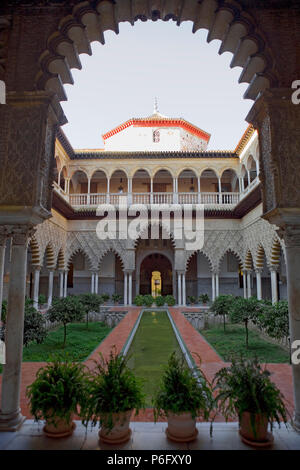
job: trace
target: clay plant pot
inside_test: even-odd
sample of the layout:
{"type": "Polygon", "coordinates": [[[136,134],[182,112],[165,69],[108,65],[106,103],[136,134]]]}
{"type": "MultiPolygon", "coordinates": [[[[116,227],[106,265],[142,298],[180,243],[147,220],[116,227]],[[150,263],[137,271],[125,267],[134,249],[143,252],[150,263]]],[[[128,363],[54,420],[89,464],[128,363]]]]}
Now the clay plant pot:
{"type": "Polygon", "coordinates": [[[243,412],[240,419],[240,429],[239,431],[242,441],[247,444],[252,445],[256,447],[266,447],[272,444],[274,439],[272,434],[268,432],[268,419],[266,415],[262,414],[254,414],[254,419],[254,421],[250,419],[253,414],[249,412],[243,412]]]}
{"type": "Polygon", "coordinates": [[[75,421],[74,423],[73,420],[73,415],[71,415],[69,422],[65,419],[55,417],[51,419],[51,423],[47,422],[47,418],[45,425],[43,429],[44,433],[49,437],[57,438],[66,437],[72,435],[73,432],[76,427],[75,421]]]}
{"type": "Polygon", "coordinates": [[[112,417],[113,425],[112,429],[106,426],[105,424],[108,420],[106,416],[104,418],[104,424],[101,425],[101,428],[99,432],[99,437],[101,441],[107,444],[119,444],[127,442],[130,438],[131,434],[131,429],[129,428],[131,413],[132,415],[133,410],[129,410],[124,412],[118,413],[112,413],[112,417]]]}
{"type": "Polygon", "coordinates": [[[168,422],[168,426],[166,430],[166,434],[169,439],[176,442],[189,442],[195,440],[197,436],[198,432],[196,425],[196,419],[192,417],[190,412],[186,412],[178,414],[175,414],[169,411],[167,414],[168,422]]]}

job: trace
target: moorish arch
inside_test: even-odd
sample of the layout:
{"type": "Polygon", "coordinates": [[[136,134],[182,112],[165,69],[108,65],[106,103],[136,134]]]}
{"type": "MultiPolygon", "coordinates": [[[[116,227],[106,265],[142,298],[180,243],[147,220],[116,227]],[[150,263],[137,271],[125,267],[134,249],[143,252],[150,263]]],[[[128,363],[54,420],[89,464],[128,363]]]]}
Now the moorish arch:
{"type": "Polygon", "coordinates": [[[244,260],[244,269],[247,271],[252,271],[254,266],[252,254],[249,248],[246,252],[244,260]]]}
{"type": "Polygon", "coordinates": [[[67,99],[63,87],[64,83],[72,84],[73,80],[71,72],[72,68],[80,69],[81,65],[78,53],[92,54],[90,43],[95,40],[104,44],[104,31],[111,30],[118,34],[120,22],[127,21],[133,25],[138,20],[144,21],[161,19],[165,21],[171,20],[176,22],[178,26],[184,21],[193,21],[192,33],[202,28],[208,30],[207,42],[217,39],[222,40],[219,53],[230,52],[234,55],[231,62],[231,67],[239,66],[243,68],[239,80],[250,84],[245,94],[246,98],[254,100],[260,92],[269,87],[276,86],[278,71],[271,52],[272,44],[267,45],[264,32],[259,30],[255,21],[243,8],[241,4],[228,2],[225,6],[221,0],[204,0],[200,3],[193,0],[188,0],[179,8],[177,0],[169,0],[162,5],[161,2],[149,2],[145,0],[138,2],[132,1],[116,0],[115,2],[101,1],[92,4],[86,1],[78,4],[73,7],[63,11],[52,24],[52,33],[43,39],[47,45],[36,59],[40,69],[35,74],[35,82],[37,89],[54,91],[61,100],[67,99]]]}
{"type": "Polygon", "coordinates": [[[36,238],[34,237],[33,236],[29,242],[29,244],[31,251],[31,262],[32,266],[41,266],[41,258],[40,247],[36,238]]]}
{"type": "Polygon", "coordinates": [[[57,269],[62,271],[65,270],[65,255],[63,249],[64,248],[60,248],[57,259],[57,269]]]}
{"type": "MultiPolygon", "coordinates": [[[[183,21],[192,20],[194,24],[193,31],[203,27],[209,30],[207,41],[222,39],[221,52],[230,51],[234,53],[231,65],[244,67],[239,81],[251,82],[245,97],[255,99],[264,88],[267,92],[258,99],[247,119],[262,129],[262,151],[265,170],[262,175],[263,187],[270,186],[263,196],[265,214],[274,209],[269,219],[275,224],[283,226],[287,224],[286,237],[289,249],[291,318],[295,327],[295,335],[300,329],[296,327],[299,316],[298,304],[299,295],[294,282],[299,271],[299,229],[295,230],[290,218],[283,220],[276,210],[280,207],[295,208],[299,207],[299,191],[296,178],[299,165],[297,161],[299,153],[297,135],[299,112],[293,109],[285,95],[291,87],[291,80],[299,77],[297,66],[290,68],[289,63],[297,64],[296,56],[298,48],[292,46],[297,29],[293,14],[290,23],[285,16],[278,26],[278,33],[272,45],[272,27],[276,27],[272,18],[268,24],[268,17],[274,18],[274,15],[265,15],[253,10],[254,17],[245,13],[241,5],[230,0],[226,4],[216,0],[204,0],[200,3],[193,0],[187,0],[178,9],[178,2],[169,0],[162,7],[160,2],[123,2],[119,1],[114,3],[104,1],[92,3],[84,2],[78,4],[74,7],[64,8],[61,15],[55,16],[53,25],[51,15],[47,15],[47,29],[40,25],[40,31],[47,33],[51,29],[51,38],[39,41],[30,40],[31,21],[25,21],[21,32],[27,40],[23,41],[18,38],[19,46],[15,48],[19,55],[9,53],[8,47],[1,48],[1,56],[4,48],[4,61],[1,57],[0,77],[7,78],[8,92],[42,90],[56,91],[60,99],[66,98],[61,84],[73,81],[69,70],[73,67],[81,68],[78,54],[86,52],[90,54],[90,41],[95,40],[103,41],[103,31],[110,29],[118,32],[118,21],[131,21],[144,20],[171,19],[177,21],[178,25],[183,21]],[[28,59],[27,48],[29,44],[38,44],[36,50],[31,47],[32,64],[28,59]],[[18,76],[14,73],[16,65],[26,73],[18,76]],[[287,110],[290,118],[285,122],[276,116],[285,115],[287,110]],[[6,75],[5,61],[11,60],[6,75]],[[267,148],[267,142],[272,145],[272,155],[267,148]],[[281,54],[282,49],[289,50],[291,54],[281,54]],[[265,108],[262,113],[258,112],[262,103],[265,108]],[[281,142],[285,139],[286,144],[283,151],[281,142]],[[270,38],[270,44],[266,43],[263,38],[270,38]],[[294,248],[297,240],[298,253],[294,248]],[[287,87],[284,91],[276,87],[287,87]],[[36,75],[36,67],[41,68],[36,75]],[[261,31],[258,24],[266,31],[261,31]],[[11,62],[17,60],[17,65],[11,62]],[[284,43],[281,48],[282,38],[284,43]]],[[[29,127],[32,131],[33,140],[38,140],[35,132],[42,118],[27,107],[25,119],[17,121],[16,128],[22,136],[21,129],[29,127]]],[[[29,202],[31,193],[31,184],[27,182],[28,189],[21,185],[21,179],[12,172],[7,179],[7,187],[15,182],[14,197],[29,202]]],[[[298,387],[296,406],[296,423],[300,429],[300,413],[299,374],[294,366],[298,387]]],[[[24,155],[33,153],[29,145],[26,153],[20,141],[18,152],[14,150],[16,161],[27,161],[24,155]]],[[[49,210],[49,201],[44,193],[41,198],[45,208],[49,210]]],[[[58,120],[61,124],[65,121],[62,113],[58,112],[58,120]]],[[[44,147],[44,135],[42,131],[39,138],[44,147]]],[[[52,154],[48,146],[46,159],[52,154]]],[[[47,182],[45,177],[43,188],[47,188],[47,182]]],[[[10,117],[8,128],[14,119],[10,117]]],[[[8,196],[12,199],[12,193],[8,191],[8,196]]],[[[49,95],[45,94],[44,98],[49,100],[49,95]]],[[[51,134],[52,130],[51,126],[47,136],[51,134]]],[[[43,15],[39,12],[42,24],[43,15]]],[[[3,391],[7,395],[7,386],[3,391]]],[[[56,133],[56,122],[53,126],[56,133]]],[[[18,26],[21,22],[13,22],[18,26]]],[[[4,124],[7,117],[5,111],[4,124]]],[[[6,20],[8,27],[10,19],[6,20]]],[[[48,116],[45,110],[43,116],[48,116]]]]}

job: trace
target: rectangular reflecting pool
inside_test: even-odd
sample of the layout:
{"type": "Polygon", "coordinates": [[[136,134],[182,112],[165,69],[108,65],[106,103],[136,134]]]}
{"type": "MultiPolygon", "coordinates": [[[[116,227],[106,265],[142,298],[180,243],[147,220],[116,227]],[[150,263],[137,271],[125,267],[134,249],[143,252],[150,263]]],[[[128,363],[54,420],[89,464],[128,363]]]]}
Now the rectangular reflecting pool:
{"type": "Polygon", "coordinates": [[[152,407],[151,399],[156,391],[163,373],[163,368],[166,364],[171,353],[175,350],[182,358],[183,355],[166,311],[149,311],[143,311],[140,322],[127,354],[128,359],[128,366],[133,370],[136,375],[144,380],[144,390],[146,394],[147,407],[152,407]]]}

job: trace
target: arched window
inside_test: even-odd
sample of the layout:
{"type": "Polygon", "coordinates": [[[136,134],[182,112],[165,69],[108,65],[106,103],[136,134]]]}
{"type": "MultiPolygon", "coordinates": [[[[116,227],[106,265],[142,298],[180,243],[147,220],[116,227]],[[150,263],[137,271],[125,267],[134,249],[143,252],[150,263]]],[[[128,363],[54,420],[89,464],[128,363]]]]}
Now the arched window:
{"type": "Polygon", "coordinates": [[[160,141],[160,132],[159,130],[155,130],[154,132],[153,130],[153,142],[156,143],[160,141]]]}

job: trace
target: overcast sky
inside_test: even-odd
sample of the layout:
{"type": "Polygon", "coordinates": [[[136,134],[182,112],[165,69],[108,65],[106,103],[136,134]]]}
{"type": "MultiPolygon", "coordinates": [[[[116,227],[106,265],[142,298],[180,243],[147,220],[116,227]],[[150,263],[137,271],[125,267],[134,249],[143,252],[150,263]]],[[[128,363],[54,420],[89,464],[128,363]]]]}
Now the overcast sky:
{"type": "Polygon", "coordinates": [[[192,22],[185,22],[179,27],[173,22],[145,22],[137,21],[133,27],[128,23],[121,23],[119,36],[111,31],[105,33],[106,44],[92,43],[93,56],[84,54],[80,56],[83,67],[81,71],[72,69],[75,85],[64,85],[69,100],[62,104],[69,123],[63,129],[74,148],[103,148],[102,134],[133,117],[144,117],[153,114],[154,97],[158,96],[158,106],[161,113],[169,117],[182,117],[211,134],[211,138],[208,149],[231,149],[235,147],[247,126],[245,118],[252,105],[252,101],[242,99],[248,84],[238,84],[241,67],[229,69],[232,54],[228,53],[218,56],[220,41],[206,42],[207,30],[201,30],[192,35],[192,22]]]}

